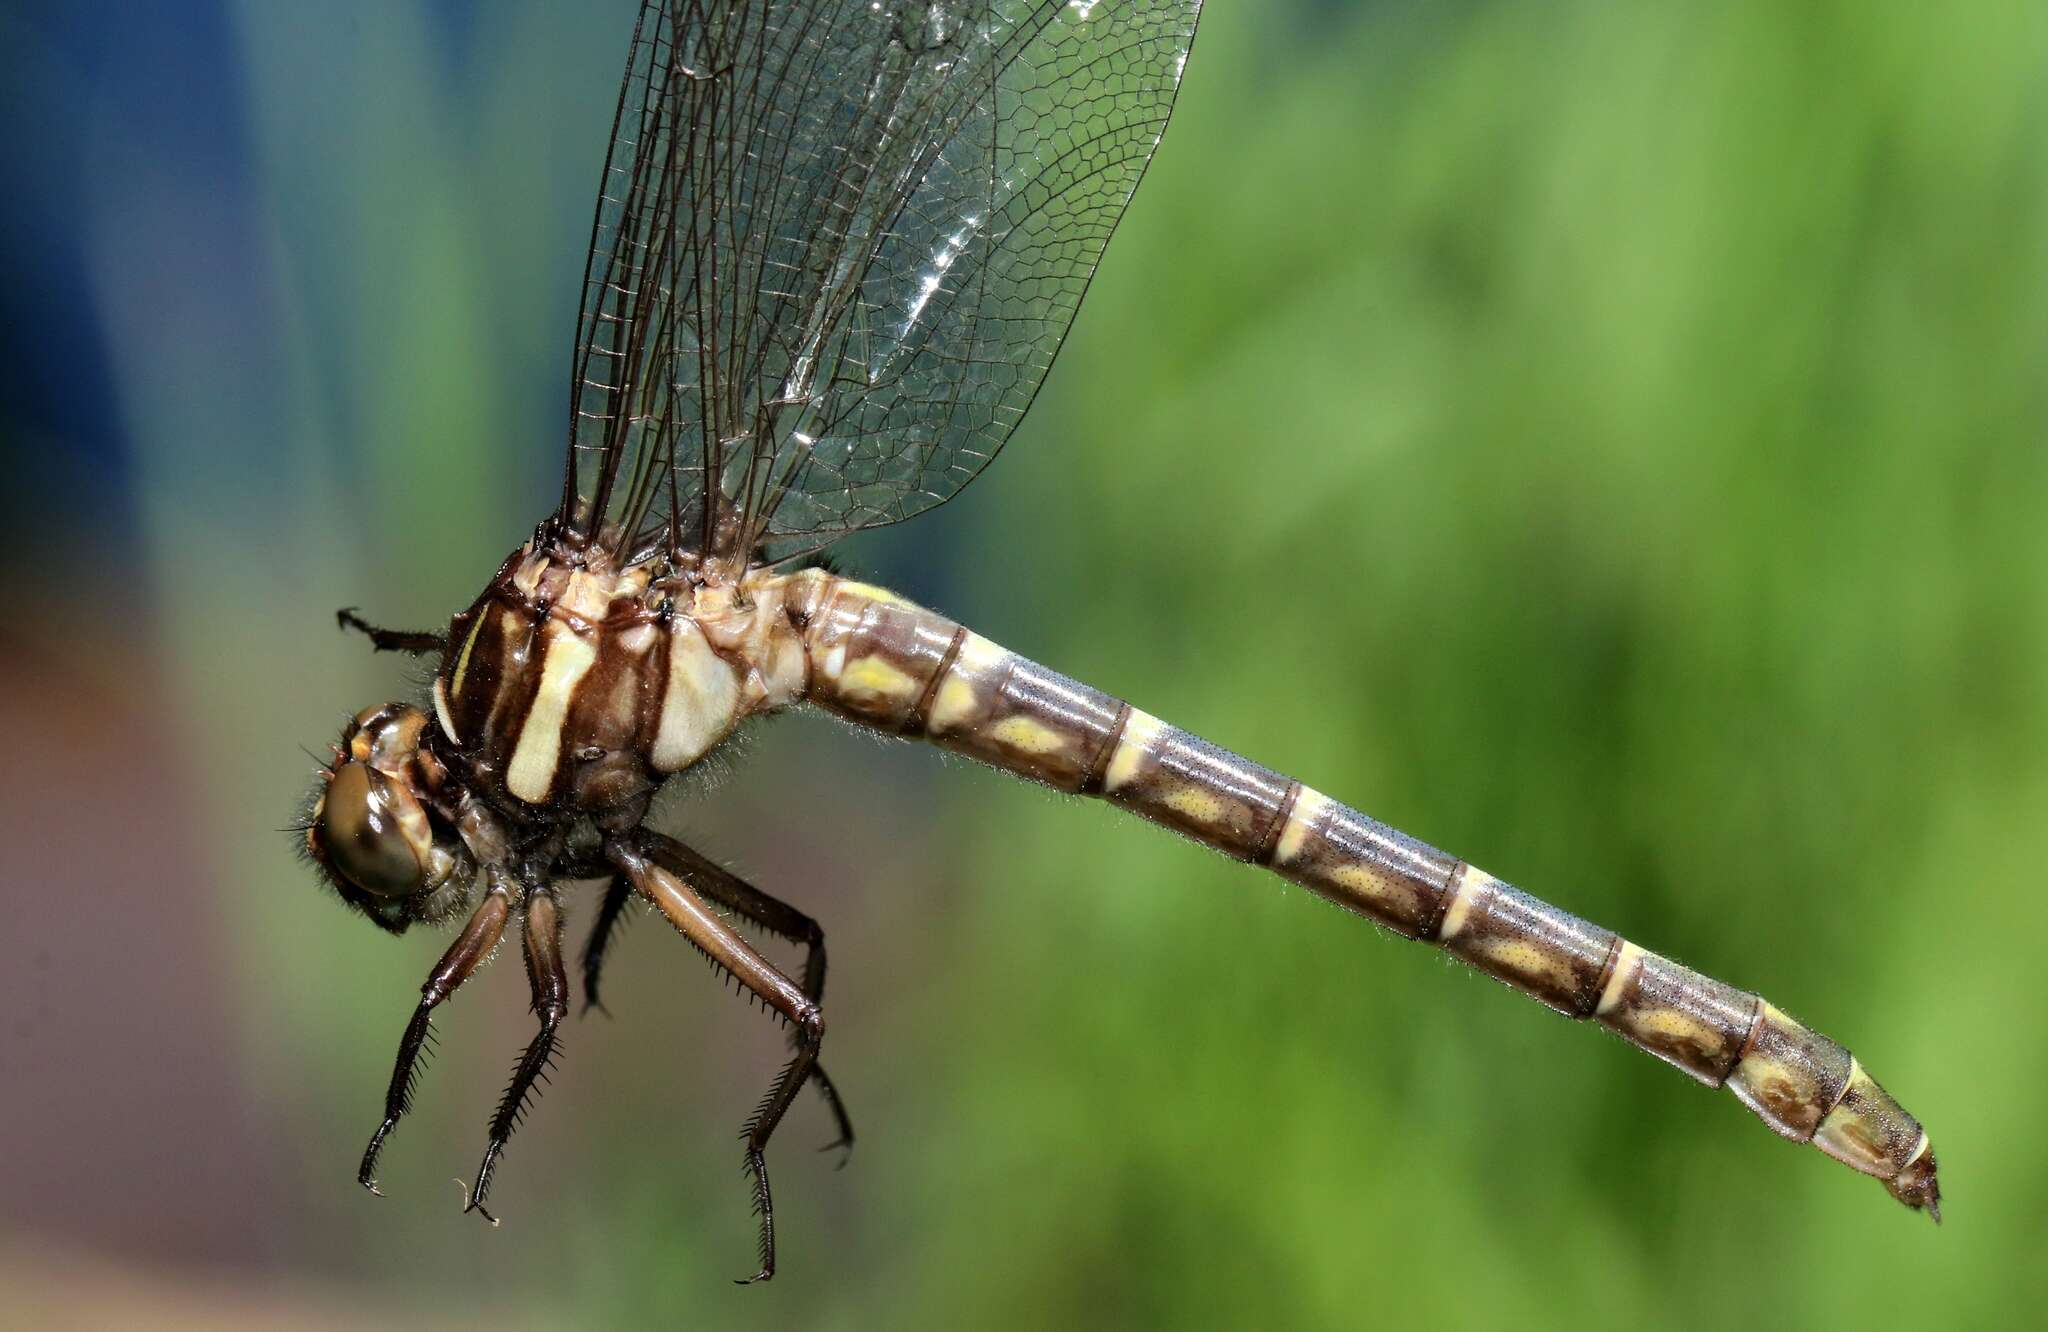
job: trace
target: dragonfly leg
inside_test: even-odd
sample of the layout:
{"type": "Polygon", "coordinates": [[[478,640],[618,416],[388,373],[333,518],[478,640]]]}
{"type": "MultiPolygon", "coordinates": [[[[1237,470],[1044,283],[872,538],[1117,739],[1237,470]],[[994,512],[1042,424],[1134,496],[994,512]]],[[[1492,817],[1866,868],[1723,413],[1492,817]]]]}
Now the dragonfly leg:
{"type": "Polygon", "coordinates": [[[626,909],[631,902],[633,890],[630,882],[623,875],[614,875],[609,882],[581,954],[580,967],[585,995],[585,1014],[594,1009],[609,1014],[599,1000],[599,982],[603,964],[618,927],[627,919],[626,909]]]}
{"type": "Polygon", "coordinates": [[[498,945],[510,910],[509,892],[495,883],[461,932],[430,972],[422,988],[422,997],[402,1037],[386,1098],[384,1116],[364,1153],[358,1172],[358,1182],[373,1193],[379,1193],[375,1177],[378,1158],[385,1140],[410,1107],[416,1079],[417,1058],[428,1034],[431,1011],[455,992],[498,945]]]}
{"type": "Polygon", "coordinates": [[[685,938],[790,1025],[796,1034],[797,1051],[765,1095],[742,1133],[746,1146],[745,1168],[754,1181],[755,1206],[760,1219],[760,1268],[746,1282],[770,1279],[775,1266],[772,1200],[764,1149],[787,1109],[815,1067],[824,1028],[820,1007],[793,981],[766,960],[718,915],[716,909],[666,866],[655,862],[645,851],[646,835],[616,837],[607,842],[607,854],[643,896],[647,897],[685,938]]]}
{"type": "Polygon", "coordinates": [[[561,956],[561,916],[551,888],[534,888],[527,897],[523,935],[525,958],[531,986],[532,1008],[540,1026],[525,1049],[491,1123],[490,1138],[471,1193],[462,1210],[478,1212],[494,1225],[498,1221],[484,1206],[493,1171],[512,1132],[523,1119],[530,1094],[537,1080],[543,1078],[557,1050],[557,1029],[569,1006],[569,987],[561,956]]]}
{"type": "Polygon", "coordinates": [[[446,651],[447,643],[445,635],[426,631],[397,631],[374,626],[359,618],[352,606],[336,611],[337,624],[344,630],[353,629],[370,637],[374,651],[396,651],[419,655],[446,651]]]}
{"type": "MultiPolygon", "coordinates": [[[[802,982],[803,993],[815,1004],[822,1006],[827,966],[826,946],[822,927],[806,913],[757,888],[687,846],[665,836],[648,834],[645,843],[650,854],[704,895],[763,929],[805,949],[802,982]]],[[[840,1150],[840,1167],[849,1159],[855,1136],[850,1117],[833,1083],[821,1063],[811,1077],[833,1116],[838,1137],[819,1150],[840,1150]]]]}

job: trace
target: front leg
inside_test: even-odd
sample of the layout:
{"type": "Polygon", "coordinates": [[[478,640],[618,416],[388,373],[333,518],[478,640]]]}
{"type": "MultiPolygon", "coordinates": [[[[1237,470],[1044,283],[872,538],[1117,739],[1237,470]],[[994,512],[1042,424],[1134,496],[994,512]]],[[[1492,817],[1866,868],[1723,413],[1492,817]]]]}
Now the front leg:
{"type": "Polygon", "coordinates": [[[356,615],[354,607],[340,609],[336,613],[337,624],[344,630],[354,629],[371,638],[374,651],[398,651],[418,655],[445,652],[447,644],[445,635],[424,631],[401,631],[386,629],[371,625],[356,615]]]}
{"type": "Polygon", "coordinates": [[[524,949],[532,996],[532,1007],[540,1027],[522,1055],[491,1124],[489,1141],[471,1193],[462,1210],[478,1212],[495,1226],[498,1220],[484,1207],[494,1168],[511,1134],[523,1118],[528,1096],[556,1052],[557,1029],[568,1008],[569,988],[561,956],[561,917],[550,887],[530,888],[525,908],[524,949]]]}
{"type": "Polygon", "coordinates": [[[495,883],[461,932],[434,967],[422,987],[422,997],[404,1032],[386,1099],[384,1117],[366,1149],[359,1168],[358,1182],[373,1193],[379,1193],[375,1177],[378,1158],[385,1140],[411,1105],[417,1057],[428,1032],[431,1011],[455,992],[497,946],[510,910],[509,892],[495,883]]]}
{"type": "Polygon", "coordinates": [[[775,1268],[772,1198],[765,1162],[765,1148],[777,1125],[815,1066],[824,1028],[821,1010],[796,983],[773,966],[718,916],[715,910],[677,875],[648,857],[640,840],[630,835],[608,839],[605,854],[641,895],[649,899],[686,939],[789,1023],[796,1036],[796,1054],[771,1086],[745,1128],[746,1168],[753,1179],[756,1209],[760,1217],[760,1269],[742,1284],[771,1278],[775,1268]]]}

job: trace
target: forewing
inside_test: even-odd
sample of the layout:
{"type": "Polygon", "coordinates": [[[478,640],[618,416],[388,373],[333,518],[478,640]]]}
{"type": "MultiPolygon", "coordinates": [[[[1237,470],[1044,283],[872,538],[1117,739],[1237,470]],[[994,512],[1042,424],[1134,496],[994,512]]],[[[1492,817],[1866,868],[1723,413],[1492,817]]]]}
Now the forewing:
{"type": "Polygon", "coordinates": [[[1110,235],[1163,132],[1196,23],[1200,0],[1026,0],[973,4],[682,4],[643,5],[602,193],[579,331],[572,452],[564,518],[627,549],[667,539],[683,550],[784,555],[815,548],[849,531],[899,521],[947,499],[980,472],[1016,425],[1045,376],[1110,235]]]}
{"type": "Polygon", "coordinates": [[[562,500],[554,521],[564,533],[618,548],[633,543],[638,533],[620,522],[632,514],[634,527],[668,511],[645,492],[673,485],[677,430],[699,412],[679,359],[683,331],[677,319],[676,271],[677,113],[685,111],[670,83],[678,72],[674,6],[661,0],[647,0],[636,22],[599,189],[571,366],[569,445],[562,500]]]}

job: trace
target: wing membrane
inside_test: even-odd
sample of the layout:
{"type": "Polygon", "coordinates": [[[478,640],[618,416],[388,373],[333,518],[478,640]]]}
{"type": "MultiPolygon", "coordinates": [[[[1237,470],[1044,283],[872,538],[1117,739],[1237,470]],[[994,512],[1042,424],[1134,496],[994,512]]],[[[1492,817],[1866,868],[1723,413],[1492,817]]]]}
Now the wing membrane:
{"type": "Polygon", "coordinates": [[[790,555],[817,548],[851,531],[899,521],[952,497],[992,459],[1041,385],[1107,242],[1164,129],[1196,24],[1200,0],[998,0],[994,3],[695,3],[648,0],[636,27],[594,226],[572,381],[571,445],[559,525],[618,554],[790,555]]]}

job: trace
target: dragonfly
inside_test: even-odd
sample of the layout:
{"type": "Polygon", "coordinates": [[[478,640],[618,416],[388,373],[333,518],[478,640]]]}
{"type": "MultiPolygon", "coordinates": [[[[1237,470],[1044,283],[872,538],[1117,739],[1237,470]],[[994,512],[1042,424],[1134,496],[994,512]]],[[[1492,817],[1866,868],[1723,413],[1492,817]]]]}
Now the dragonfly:
{"type": "Polygon", "coordinates": [[[339,611],[376,649],[439,656],[428,698],[367,708],[346,725],[299,822],[306,854],[342,901],[388,931],[460,924],[414,1005],[357,1182],[376,1193],[380,1149],[410,1107],[431,1015],[513,934],[520,939],[537,1025],[497,1106],[465,1209],[484,1216],[497,1162],[554,1057],[569,1004],[562,901],[572,884],[604,883],[579,970],[594,1004],[611,933],[635,903],[647,904],[787,1029],[792,1053],[744,1126],[744,1164],[759,1219],[759,1281],[776,1272],[769,1141],[806,1085],[818,1090],[848,1150],[854,1135],[839,1089],[821,1065],[827,949],[819,922],[647,822],[653,796],[756,718],[799,706],[961,754],[1063,792],[1101,799],[1455,957],[1569,1018],[1588,1019],[1711,1087],[1726,1087],[1773,1130],[1878,1179],[1896,1200],[1940,1218],[1936,1163],[1927,1133],[1845,1048],[1765,1001],[1598,927],[1286,776],[991,642],[951,618],[831,570],[821,553],[840,537],[906,520],[947,501],[981,473],[1027,413],[1165,129],[1195,38],[1200,0],[647,1],[639,7],[601,175],[570,365],[566,454],[559,501],[444,632],[391,630],[339,611]],[[765,934],[803,951],[794,976],[756,947],[765,934]]]}

